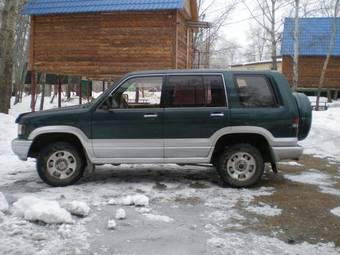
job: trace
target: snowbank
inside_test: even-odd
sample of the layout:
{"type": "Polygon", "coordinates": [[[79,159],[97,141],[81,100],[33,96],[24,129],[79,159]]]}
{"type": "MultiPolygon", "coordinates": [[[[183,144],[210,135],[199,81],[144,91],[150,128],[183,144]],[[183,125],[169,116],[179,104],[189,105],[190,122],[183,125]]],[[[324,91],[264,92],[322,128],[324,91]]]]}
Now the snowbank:
{"type": "Polygon", "coordinates": [[[31,221],[38,221],[43,222],[47,224],[61,224],[63,223],[72,224],[73,222],[72,218],[70,213],[64,209],[60,207],[59,203],[56,201],[50,201],[41,199],[31,196],[27,196],[20,199],[13,204],[13,209],[15,217],[16,216],[22,217],[26,220],[31,221]]]}
{"type": "Polygon", "coordinates": [[[9,209],[9,205],[6,198],[5,197],[1,191],[0,193],[0,212],[5,212],[9,209]]]}
{"type": "Polygon", "coordinates": [[[313,111],[313,119],[311,132],[307,138],[300,144],[304,146],[306,154],[312,154],[321,157],[332,157],[338,160],[340,160],[340,121],[340,101],[336,101],[329,105],[329,109],[326,111],[313,111]]]}
{"type": "Polygon", "coordinates": [[[84,217],[88,216],[90,211],[90,207],[84,202],[78,201],[74,201],[67,203],[63,205],[64,208],[72,214],[77,216],[84,217]]]}

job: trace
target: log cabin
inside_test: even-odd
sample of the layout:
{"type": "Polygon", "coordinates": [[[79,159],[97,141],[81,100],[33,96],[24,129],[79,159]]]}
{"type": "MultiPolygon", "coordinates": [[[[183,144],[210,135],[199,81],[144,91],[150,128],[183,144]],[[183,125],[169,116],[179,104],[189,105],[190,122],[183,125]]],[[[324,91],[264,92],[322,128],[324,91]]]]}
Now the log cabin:
{"type": "Polygon", "coordinates": [[[86,0],[29,0],[24,9],[23,13],[31,16],[31,29],[29,41],[29,69],[35,72],[40,72],[70,76],[81,76],[90,79],[112,81],[129,72],[140,70],[161,69],[168,69],[173,68],[178,69],[191,68],[193,61],[193,34],[200,25],[196,0],[142,0],[138,1],[118,0],[98,0],[94,1],[86,0]]]}
{"type": "MultiPolygon", "coordinates": [[[[301,18],[299,21],[299,66],[299,91],[302,91],[312,95],[316,93],[319,84],[321,73],[327,54],[329,50],[334,18],[301,18]]],[[[336,98],[339,96],[340,86],[340,18],[337,18],[336,23],[337,28],[335,46],[332,51],[329,64],[326,70],[324,92],[330,98],[336,98]]],[[[282,66],[282,72],[292,84],[293,74],[293,67],[294,45],[293,35],[294,27],[294,19],[288,17],[285,21],[281,51],[283,61],[282,66]]]]}

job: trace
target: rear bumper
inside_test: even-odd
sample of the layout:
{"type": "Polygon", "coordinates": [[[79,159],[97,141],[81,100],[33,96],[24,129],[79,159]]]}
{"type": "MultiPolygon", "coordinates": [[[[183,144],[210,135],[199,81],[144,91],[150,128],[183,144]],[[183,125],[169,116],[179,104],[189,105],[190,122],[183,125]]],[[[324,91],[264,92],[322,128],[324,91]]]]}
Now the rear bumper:
{"type": "Polygon", "coordinates": [[[276,162],[287,159],[297,160],[302,156],[303,152],[303,148],[299,146],[295,146],[293,147],[273,147],[273,155],[275,159],[276,162]]]}
{"type": "Polygon", "coordinates": [[[32,141],[26,140],[25,140],[16,139],[12,141],[12,151],[18,156],[20,160],[26,161],[28,157],[29,150],[32,144],[32,141]]]}

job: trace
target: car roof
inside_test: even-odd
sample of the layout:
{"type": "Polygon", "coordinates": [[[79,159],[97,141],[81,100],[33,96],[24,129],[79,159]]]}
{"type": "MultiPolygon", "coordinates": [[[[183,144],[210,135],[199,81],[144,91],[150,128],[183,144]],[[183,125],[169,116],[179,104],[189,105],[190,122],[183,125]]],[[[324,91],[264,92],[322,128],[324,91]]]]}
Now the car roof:
{"type": "Polygon", "coordinates": [[[167,69],[165,70],[156,70],[140,71],[129,73],[128,76],[135,75],[141,75],[166,74],[202,74],[217,73],[236,74],[266,74],[277,73],[277,71],[270,71],[266,70],[260,71],[241,71],[233,70],[233,71],[222,69],[167,69]]]}

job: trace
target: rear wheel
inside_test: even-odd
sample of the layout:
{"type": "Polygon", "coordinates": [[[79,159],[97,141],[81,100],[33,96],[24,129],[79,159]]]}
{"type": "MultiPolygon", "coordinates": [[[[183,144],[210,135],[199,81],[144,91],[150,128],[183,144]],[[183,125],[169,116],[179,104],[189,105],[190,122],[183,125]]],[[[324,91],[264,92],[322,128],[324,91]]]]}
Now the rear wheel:
{"type": "Polygon", "coordinates": [[[222,153],[220,157],[217,165],[217,169],[220,175],[223,182],[228,185],[232,187],[240,188],[244,188],[249,187],[255,184],[260,180],[262,176],[264,171],[264,167],[263,158],[261,154],[258,149],[251,145],[247,144],[237,144],[229,147],[222,153]]]}
{"type": "Polygon", "coordinates": [[[82,177],[84,170],[84,166],[85,166],[82,154],[79,151],[75,146],[69,143],[60,142],[56,142],[49,145],[42,150],[37,160],[37,170],[39,175],[43,181],[52,186],[61,187],[71,185],[75,183],[82,177]]]}

